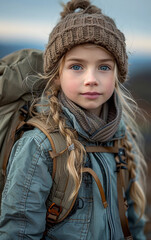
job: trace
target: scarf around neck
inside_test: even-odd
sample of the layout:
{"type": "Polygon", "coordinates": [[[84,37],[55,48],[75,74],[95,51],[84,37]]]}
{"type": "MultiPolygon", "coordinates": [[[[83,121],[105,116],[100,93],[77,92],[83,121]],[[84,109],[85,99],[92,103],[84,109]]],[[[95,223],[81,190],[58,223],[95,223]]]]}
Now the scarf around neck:
{"type": "Polygon", "coordinates": [[[62,106],[66,108],[74,115],[78,123],[87,134],[89,136],[89,140],[93,141],[94,142],[105,142],[112,138],[115,133],[117,130],[121,119],[122,111],[122,107],[117,95],[118,94],[114,91],[113,95],[111,97],[107,102],[103,104],[101,111],[101,113],[99,117],[85,109],[82,108],[73,102],[68,98],[65,95],[62,91],[59,94],[59,100],[62,106]]]}

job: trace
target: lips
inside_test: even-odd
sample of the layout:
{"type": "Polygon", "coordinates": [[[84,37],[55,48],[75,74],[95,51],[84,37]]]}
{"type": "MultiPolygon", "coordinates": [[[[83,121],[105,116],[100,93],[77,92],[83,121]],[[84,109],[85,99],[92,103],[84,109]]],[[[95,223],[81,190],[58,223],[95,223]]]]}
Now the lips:
{"type": "Polygon", "coordinates": [[[89,95],[93,96],[96,95],[100,95],[100,93],[96,92],[85,92],[87,93],[82,93],[82,95],[89,95]]]}
{"type": "Polygon", "coordinates": [[[84,92],[86,93],[82,93],[82,97],[83,96],[88,99],[94,99],[98,98],[101,94],[97,92],[84,92]]]}

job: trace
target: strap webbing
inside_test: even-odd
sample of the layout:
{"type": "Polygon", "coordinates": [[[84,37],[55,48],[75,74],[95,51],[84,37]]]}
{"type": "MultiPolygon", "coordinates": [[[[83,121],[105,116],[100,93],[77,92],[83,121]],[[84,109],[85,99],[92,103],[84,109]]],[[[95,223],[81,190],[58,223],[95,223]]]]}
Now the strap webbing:
{"type": "Polygon", "coordinates": [[[104,191],[101,183],[96,173],[90,168],[86,168],[88,167],[82,169],[83,174],[85,172],[86,172],[90,173],[93,177],[98,187],[102,201],[104,208],[107,208],[108,205],[106,200],[104,191]]]}
{"type": "Polygon", "coordinates": [[[122,151],[121,152],[122,148],[119,148],[119,152],[117,156],[116,154],[115,160],[117,165],[117,184],[118,202],[119,212],[121,224],[125,240],[133,240],[133,238],[130,232],[128,224],[128,220],[126,214],[127,209],[126,202],[124,197],[125,191],[125,180],[124,176],[126,177],[125,173],[127,173],[124,171],[128,171],[126,167],[126,157],[121,155],[122,151]]]}
{"type": "Polygon", "coordinates": [[[119,150],[118,146],[109,147],[103,146],[86,146],[85,148],[87,152],[91,152],[92,153],[96,152],[107,153],[118,153],[118,148],[119,150]]]}
{"type": "Polygon", "coordinates": [[[122,228],[125,239],[130,240],[134,239],[133,238],[131,235],[130,231],[129,230],[128,224],[128,220],[126,216],[126,210],[123,194],[123,188],[122,184],[123,178],[122,173],[120,170],[117,174],[117,186],[118,198],[118,202],[119,212],[121,223],[122,228]]]}
{"type": "Polygon", "coordinates": [[[55,146],[50,135],[50,134],[47,129],[45,124],[41,121],[36,118],[32,118],[30,119],[25,123],[28,125],[30,125],[36,127],[42,131],[47,137],[49,140],[51,144],[51,146],[54,152],[55,150],[55,146]]]}

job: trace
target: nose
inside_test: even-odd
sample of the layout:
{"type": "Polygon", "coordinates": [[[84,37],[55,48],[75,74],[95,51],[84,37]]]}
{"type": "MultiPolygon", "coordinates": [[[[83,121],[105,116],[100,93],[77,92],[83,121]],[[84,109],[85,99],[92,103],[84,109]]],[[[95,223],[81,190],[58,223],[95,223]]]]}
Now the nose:
{"type": "Polygon", "coordinates": [[[90,70],[90,72],[89,70],[85,76],[84,86],[85,84],[85,86],[90,85],[91,86],[98,85],[98,83],[96,75],[94,71],[90,70]]]}

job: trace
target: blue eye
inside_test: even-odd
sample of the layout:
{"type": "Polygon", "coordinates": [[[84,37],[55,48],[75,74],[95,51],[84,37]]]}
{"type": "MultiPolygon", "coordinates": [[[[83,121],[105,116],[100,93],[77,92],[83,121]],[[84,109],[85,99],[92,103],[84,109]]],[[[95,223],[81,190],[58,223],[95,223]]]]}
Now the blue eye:
{"type": "Polygon", "coordinates": [[[71,68],[71,69],[76,70],[81,70],[83,68],[81,66],[77,65],[73,65],[71,68]]]}
{"type": "Polygon", "coordinates": [[[106,65],[102,65],[104,66],[101,66],[100,65],[99,70],[104,71],[109,71],[111,69],[106,65]]]}

